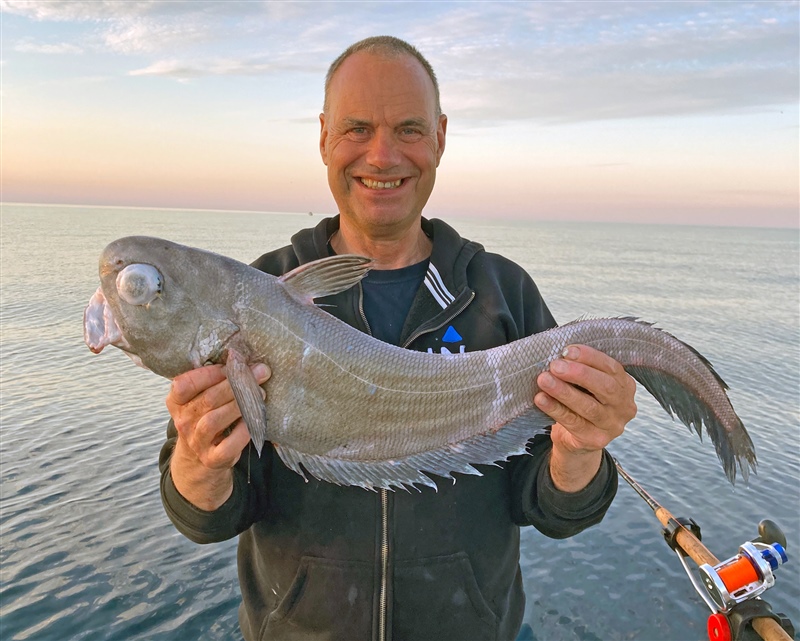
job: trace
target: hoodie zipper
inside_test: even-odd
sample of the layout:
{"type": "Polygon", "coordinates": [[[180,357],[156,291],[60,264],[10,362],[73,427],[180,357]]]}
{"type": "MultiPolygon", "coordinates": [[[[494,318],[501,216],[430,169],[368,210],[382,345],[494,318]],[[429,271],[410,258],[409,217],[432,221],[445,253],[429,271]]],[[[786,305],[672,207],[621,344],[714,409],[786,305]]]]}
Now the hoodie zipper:
{"type": "MultiPolygon", "coordinates": [[[[379,602],[378,641],[386,641],[387,637],[388,588],[389,552],[389,520],[388,507],[389,499],[387,489],[379,489],[381,513],[380,572],[379,595],[379,602]]],[[[424,334],[438,329],[451,320],[467,307],[475,297],[475,293],[471,292],[469,297],[464,300],[461,304],[451,310],[451,313],[436,326],[415,332],[404,342],[403,347],[408,347],[415,339],[424,334]]],[[[365,313],[363,305],[363,287],[359,282],[359,300],[358,307],[359,313],[369,335],[373,335],[365,313]]]]}
{"type": "MultiPolygon", "coordinates": [[[[378,617],[378,641],[386,641],[387,637],[388,586],[389,542],[388,489],[379,489],[381,533],[380,550],[379,608],[378,617]]],[[[358,309],[360,317],[366,327],[368,335],[372,336],[372,331],[364,311],[363,302],[363,286],[359,283],[359,290],[358,309]]]]}
{"type": "Polygon", "coordinates": [[[378,629],[379,641],[386,641],[387,635],[388,586],[389,542],[389,537],[388,492],[385,488],[380,490],[381,514],[381,545],[380,549],[381,559],[381,570],[379,600],[379,627],[378,629]]]}

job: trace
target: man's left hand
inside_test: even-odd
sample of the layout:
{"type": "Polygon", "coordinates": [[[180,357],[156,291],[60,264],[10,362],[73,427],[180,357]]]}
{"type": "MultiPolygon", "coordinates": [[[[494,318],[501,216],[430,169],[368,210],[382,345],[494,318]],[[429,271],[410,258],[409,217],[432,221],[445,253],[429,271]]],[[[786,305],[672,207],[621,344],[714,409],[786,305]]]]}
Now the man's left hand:
{"type": "Polygon", "coordinates": [[[634,399],[636,384],[619,362],[599,351],[584,345],[569,345],[563,357],[552,362],[548,371],[541,373],[537,380],[540,390],[534,398],[535,405],[555,420],[551,434],[553,449],[551,457],[551,475],[559,490],[576,491],[589,482],[599,467],[601,450],[623,433],[625,426],[636,414],[637,409],[634,399]]]}

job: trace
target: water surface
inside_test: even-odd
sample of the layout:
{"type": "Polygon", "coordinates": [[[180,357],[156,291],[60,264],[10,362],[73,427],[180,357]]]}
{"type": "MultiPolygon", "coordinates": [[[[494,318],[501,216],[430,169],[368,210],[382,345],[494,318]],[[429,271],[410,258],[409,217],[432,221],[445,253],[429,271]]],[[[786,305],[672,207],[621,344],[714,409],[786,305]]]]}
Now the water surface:
{"type": "MultiPolygon", "coordinates": [[[[164,437],[166,381],[135,366],[117,349],[93,357],[82,342],[82,311],[97,286],[96,261],[106,243],[128,233],[156,235],[219,252],[247,262],[287,242],[293,232],[320,220],[304,215],[3,205],[0,241],[0,385],[0,638],[7,640],[224,640],[240,638],[236,612],[239,603],[234,541],[200,547],[178,535],[163,512],[158,493],[157,456],[164,437]]],[[[759,456],[759,474],[732,490],[711,447],[671,420],[645,392],[638,393],[639,416],[610,448],[622,465],[676,516],[691,516],[700,523],[707,546],[721,559],[732,556],[765,516],[778,522],[787,533],[790,563],[780,568],[768,600],[800,626],[800,285],[797,231],[785,230],[450,220],[463,234],[521,263],[533,276],[560,323],[582,315],[634,315],[657,323],[705,353],[731,387],[730,397],[750,431],[759,456]]],[[[521,561],[528,600],[526,617],[539,641],[704,640],[707,611],[662,538],[651,510],[624,484],[603,523],[569,540],[551,541],[530,528],[524,529],[521,561]]]]}

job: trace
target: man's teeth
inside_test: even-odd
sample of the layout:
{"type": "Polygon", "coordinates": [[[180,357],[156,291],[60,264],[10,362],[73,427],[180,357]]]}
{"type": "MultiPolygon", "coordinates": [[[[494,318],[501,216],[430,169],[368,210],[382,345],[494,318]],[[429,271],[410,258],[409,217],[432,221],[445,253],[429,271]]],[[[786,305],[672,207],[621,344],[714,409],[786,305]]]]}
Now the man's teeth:
{"type": "Polygon", "coordinates": [[[397,180],[392,182],[384,182],[376,181],[364,178],[360,178],[361,182],[366,186],[371,189],[386,189],[395,188],[399,187],[402,183],[402,179],[397,180]]]}

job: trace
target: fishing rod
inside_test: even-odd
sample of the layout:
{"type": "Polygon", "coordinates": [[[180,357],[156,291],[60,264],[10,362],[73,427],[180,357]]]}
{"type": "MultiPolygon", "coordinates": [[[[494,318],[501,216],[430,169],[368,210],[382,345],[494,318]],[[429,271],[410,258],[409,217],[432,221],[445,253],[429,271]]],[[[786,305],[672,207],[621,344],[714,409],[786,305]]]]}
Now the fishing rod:
{"type": "Polygon", "coordinates": [[[775,584],[774,570],[788,561],[785,535],[775,523],[765,519],[758,526],[759,537],[740,546],[738,554],[721,563],[701,542],[700,528],[692,519],[676,518],[653,498],[640,484],[627,473],[615,458],[615,465],[620,475],[648,504],[664,528],[663,533],[667,543],[676,553],[694,588],[712,612],[708,621],[709,641],[792,641],[795,631],[791,621],[782,614],[773,612],[771,606],[759,596],[775,584]],[[691,569],[685,560],[687,555],[698,565],[700,578],[691,569]]]}

